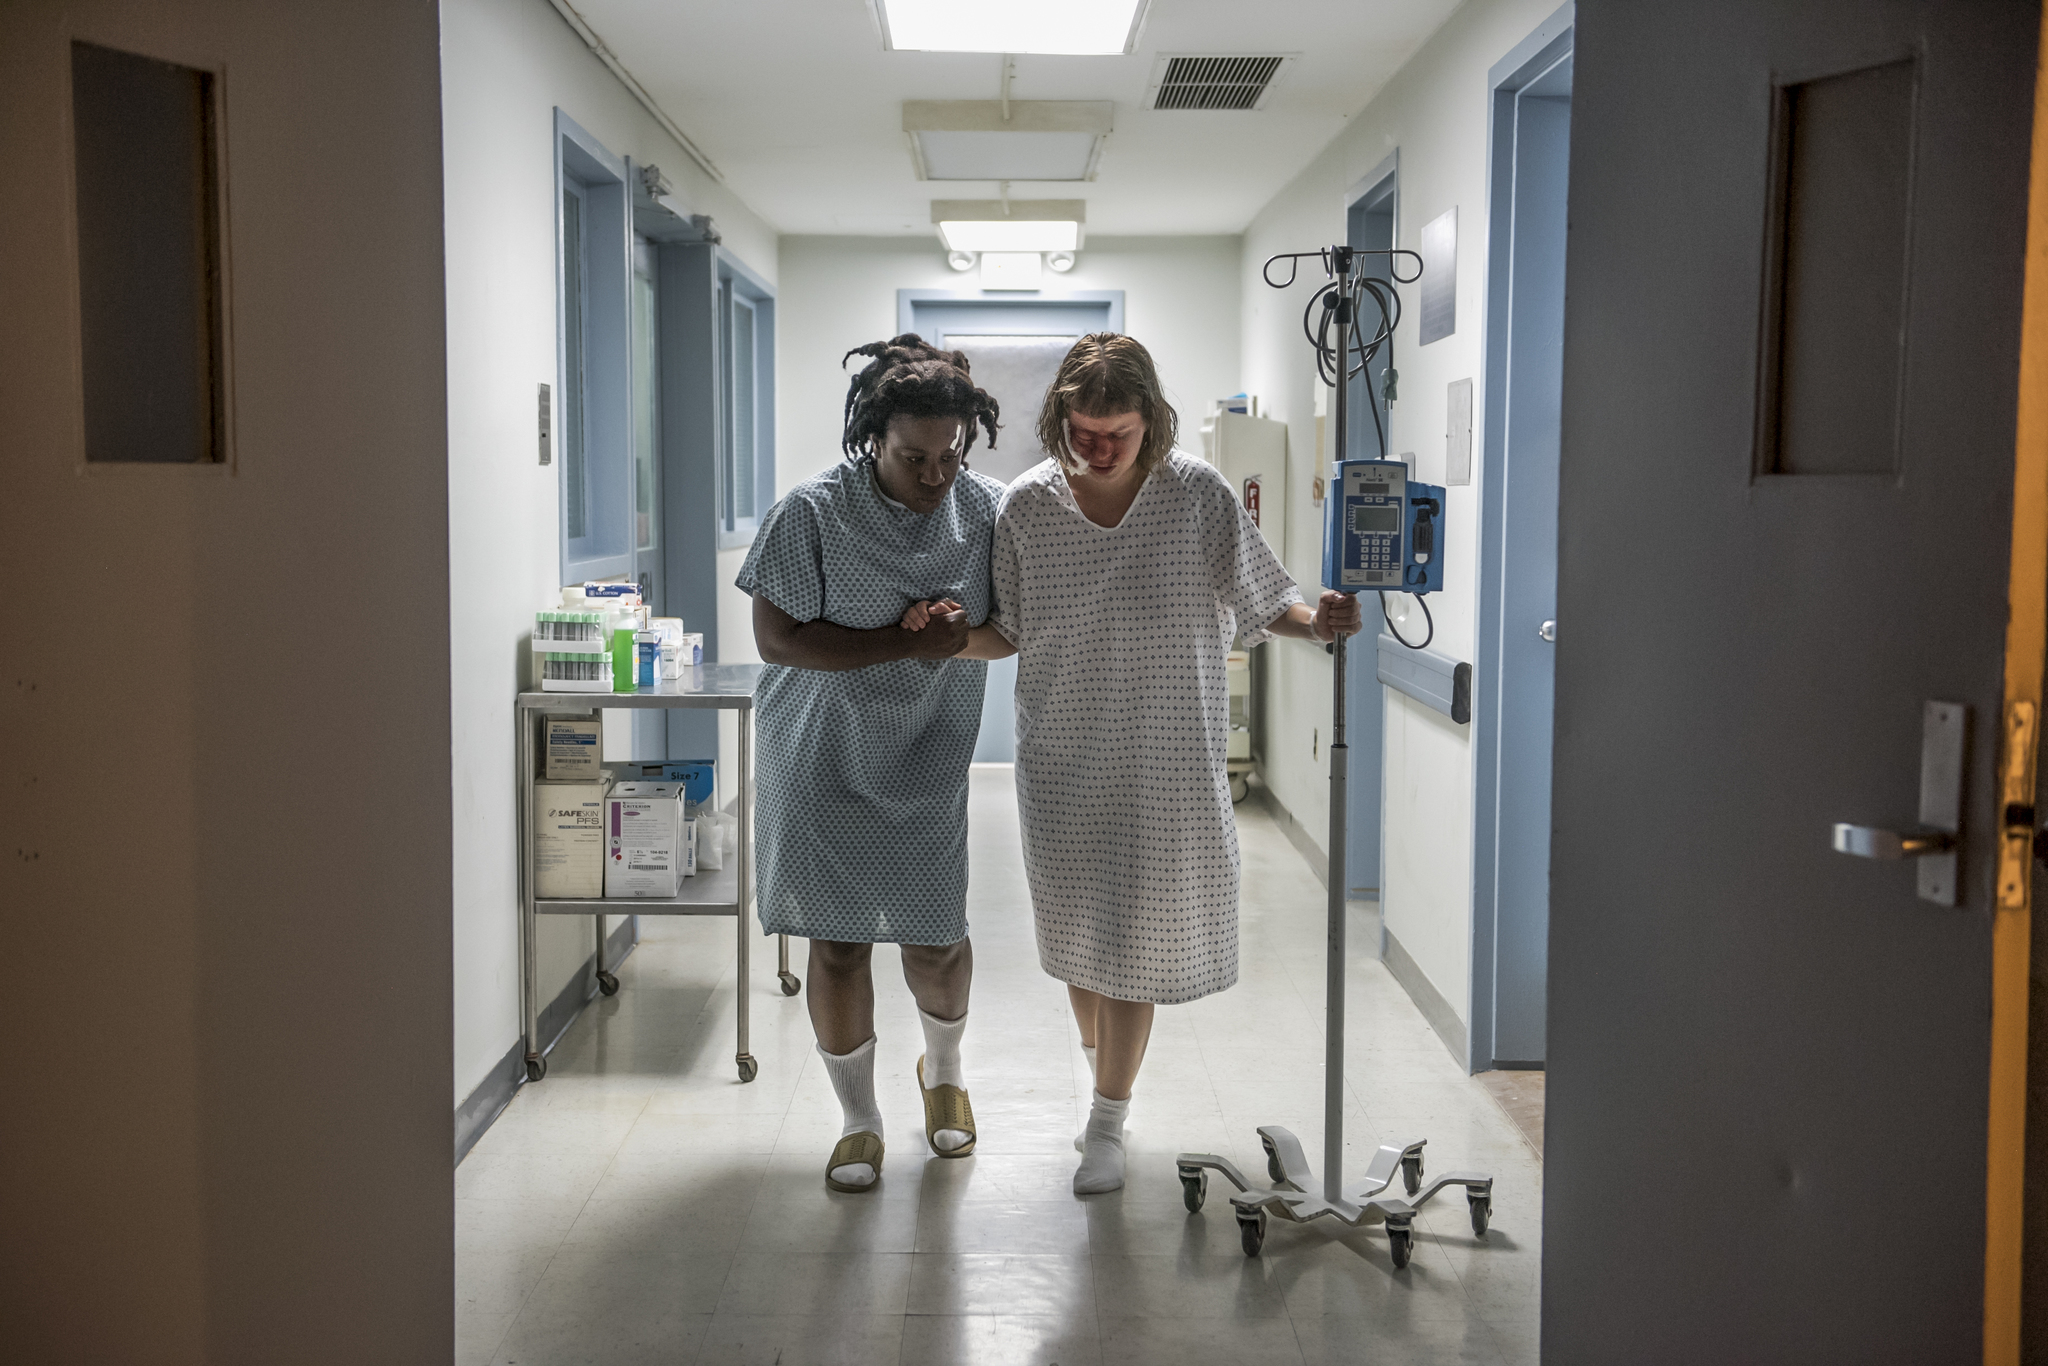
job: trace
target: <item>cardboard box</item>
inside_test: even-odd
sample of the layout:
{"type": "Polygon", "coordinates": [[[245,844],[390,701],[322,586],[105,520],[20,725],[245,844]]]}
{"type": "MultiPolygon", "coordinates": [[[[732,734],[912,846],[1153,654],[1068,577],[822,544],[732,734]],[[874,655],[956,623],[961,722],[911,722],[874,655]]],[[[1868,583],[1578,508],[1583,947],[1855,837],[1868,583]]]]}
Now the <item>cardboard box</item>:
{"type": "Polygon", "coordinates": [[[691,846],[694,828],[684,817],[682,785],[662,782],[620,782],[604,797],[604,895],[609,898],[676,898],[693,862],[691,846]]]}
{"type": "Polygon", "coordinates": [[[646,761],[614,762],[613,767],[620,779],[675,784],[683,786],[686,818],[694,818],[713,801],[715,793],[715,762],[707,760],[646,761]]]}
{"type": "Polygon", "coordinates": [[[547,718],[545,722],[545,776],[548,781],[577,782],[599,781],[602,750],[602,721],[547,718]]]}
{"type": "Polygon", "coordinates": [[[597,782],[540,782],[535,784],[535,895],[542,899],[597,898],[604,894],[604,830],[603,785],[597,782]]]}

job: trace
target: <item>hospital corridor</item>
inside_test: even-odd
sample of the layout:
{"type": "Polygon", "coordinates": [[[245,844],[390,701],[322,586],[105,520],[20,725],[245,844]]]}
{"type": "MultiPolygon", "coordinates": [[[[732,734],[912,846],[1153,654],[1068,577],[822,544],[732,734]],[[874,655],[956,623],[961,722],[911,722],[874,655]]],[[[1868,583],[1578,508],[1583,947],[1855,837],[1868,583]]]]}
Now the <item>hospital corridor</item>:
{"type": "Polygon", "coordinates": [[[0,1114],[0,1362],[10,1366],[2006,1366],[2048,1362],[2048,937],[2031,926],[2048,855],[2048,8],[2023,0],[6,0],[0,12],[0,837],[0,947],[14,1042],[0,1114]]]}
{"type": "Polygon", "coordinates": [[[1276,1224],[1261,1260],[1245,1259],[1227,1203],[1188,1215],[1173,1159],[1185,1149],[1213,1151],[1259,1171],[1258,1124],[1320,1131],[1321,1050],[1276,1051],[1260,1037],[1319,1038],[1323,980],[1319,885],[1270,818],[1244,807],[1246,972],[1236,989],[1161,1019],[1144,1070],[1156,1082],[1132,1109],[1130,1180],[1121,1194],[1077,1200],[1067,1188],[1090,1080],[1058,986],[1038,970],[1028,931],[1010,771],[990,764],[972,771],[970,914],[978,955],[969,1062],[986,1150],[958,1163],[933,1158],[918,1129],[915,1008],[890,962],[878,962],[877,1084],[893,1148],[875,1199],[823,1190],[814,1168],[839,1131],[839,1112],[800,1009],[763,973],[752,986],[761,1054],[791,1061],[740,1087],[728,1069],[734,984],[722,934],[702,920],[670,920],[621,965],[621,992],[588,1010],[555,1048],[546,1082],[522,1092],[456,1172],[457,1361],[596,1361],[1166,1363],[1314,1362],[1490,1363],[1534,1360],[1542,1182],[1540,1155],[1483,1086],[1460,1072],[1404,993],[1367,952],[1352,955],[1347,1143],[1360,1168],[1381,1141],[1428,1136],[1428,1162],[1486,1168],[1497,1176],[1494,1221],[1484,1242],[1473,1235],[1464,1201],[1428,1207],[1416,1258],[1395,1278],[1383,1239],[1363,1230],[1335,1237],[1276,1224]]]}

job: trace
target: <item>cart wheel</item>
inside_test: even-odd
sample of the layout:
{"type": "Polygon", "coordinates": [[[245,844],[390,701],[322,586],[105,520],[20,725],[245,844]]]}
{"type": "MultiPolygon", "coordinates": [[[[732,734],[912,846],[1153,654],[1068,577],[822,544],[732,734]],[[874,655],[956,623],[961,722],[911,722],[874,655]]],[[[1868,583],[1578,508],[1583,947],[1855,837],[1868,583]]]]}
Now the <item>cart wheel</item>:
{"type": "Polygon", "coordinates": [[[1248,781],[1241,775],[1232,774],[1229,779],[1229,789],[1233,803],[1241,802],[1247,798],[1249,792],[1248,781]]]}
{"type": "Polygon", "coordinates": [[[598,977],[598,983],[601,993],[606,996],[613,996],[617,994],[620,988],[619,980],[614,973],[607,972],[599,972],[598,977]]]}
{"type": "Polygon", "coordinates": [[[1261,1140],[1265,1150],[1269,1177],[1272,1183],[1277,1187],[1285,1182],[1285,1174],[1278,1160],[1277,1152],[1272,1142],[1261,1135],[1261,1140]]]}
{"type": "Polygon", "coordinates": [[[801,989],[801,981],[794,973],[781,971],[778,975],[783,995],[792,997],[798,994],[801,989]]]}
{"type": "Polygon", "coordinates": [[[1490,1195],[1475,1194],[1468,1194],[1468,1202],[1471,1222],[1475,1235],[1485,1237],[1490,1219],[1490,1195]]]}
{"type": "Polygon", "coordinates": [[[1241,1211],[1237,1215],[1243,1251],[1247,1257],[1257,1257],[1260,1253],[1265,1232],[1266,1213],[1262,1209],[1248,1214],[1241,1211]]]}
{"type": "Polygon", "coordinates": [[[1185,1207],[1191,1213],[1199,1212],[1203,1206],[1206,1194],[1207,1174],[1205,1169],[1180,1168],[1179,1173],[1185,1207]]]}
{"type": "Polygon", "coordinates": [[[1405,1156],[1402,1160],[1402,1170],[1406,1193],[1412,1196],[1417,1193],[1420,1187],[1423,1173],[1423,1160],[1420,1152],[1405,1156]]]}
{"type": "Polygon", "coordinates": [[[525,1062],[527,1079],[532,1082],[537,1082],[545,1077],[547,1069],[546,1059],[542,1057],[528,1057],[525,1062]]]}
{"type": "Polygon", "coordinates": [[[1412,1249],[1413,1234],[1410,1226],[1389,1224],[1388,1231],[1391,1258],[1395,1269],[1402,1269],[1408,1265],[1412,1249]]]}
{"type": "Polygon", "coordinates": [[[744,1083],[751,1083],[758,1074],[758,1062],[751,1054],[740,1054],[737,1059],[738,1078],[744,1083]]]}

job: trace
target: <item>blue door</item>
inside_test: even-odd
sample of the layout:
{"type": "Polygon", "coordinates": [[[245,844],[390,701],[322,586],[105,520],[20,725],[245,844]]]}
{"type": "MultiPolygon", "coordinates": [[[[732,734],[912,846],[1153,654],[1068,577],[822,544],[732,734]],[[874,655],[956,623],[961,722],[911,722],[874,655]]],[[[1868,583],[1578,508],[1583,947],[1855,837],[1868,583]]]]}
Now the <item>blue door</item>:
{"type": "MultiPolygon", "coordinates": [[[[971,467],[1006,484],[1047,458],[1033,433],[1044,394],[1068,348],[1083,334],[1122,330],[1122,293],[1105,291],[1053,298],[1037,294],[949,293],[899,290],[899,327],[937,345],[967,353],[975,381],[998,401],[1001,413],[998,443],[993,451],[981,445],[970,459],[971,467]]],[[[990,664],[975,762],[1014,762],[1015,657],[990,664]]]]}

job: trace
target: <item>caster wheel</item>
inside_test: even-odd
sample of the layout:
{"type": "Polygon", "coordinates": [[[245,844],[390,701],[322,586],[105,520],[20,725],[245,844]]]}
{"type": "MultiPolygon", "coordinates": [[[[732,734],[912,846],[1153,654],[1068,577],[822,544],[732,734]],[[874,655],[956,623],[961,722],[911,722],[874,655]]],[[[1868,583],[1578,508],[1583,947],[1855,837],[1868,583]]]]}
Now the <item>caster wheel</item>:
{"type": "Polygon", "coordinates": [[[615,996],[620,988],[619,979],[613,974],[609,972],[600,972],[598,976],[598,983],[601,993],[606,996],[615,996]]]}
{"type": "Polygon", "coordinates": [[[1248,795],[1249,789],[1247,780],[1241,775],[1232,775],[1229,780],[1229,789],[1233,803],[1243,802],[1248,795]]]}
{"type": "Polygon", "coordinates": [[[1406,1226],[1397,1227],[1389,1224],[1388,1232],[1391,1258],[1395,1269],[1405,1268],[1410,1260],[1413,1238],[1412,1229],[1406,1226]]]}
{"type": "Polygon", "coordinates": [[[1243,1251],[1247,1257],[1257,1257],[1260,1253],[1265,1232],[1266,1216],[1263,1210],[1249,1215],[1239,1212],[1238,1221],[1243,1251]]]}
{"type": "Polygon", "coordinates": [[[1418,1153],[1403,1158],[1402,1163],[1403,1178],[1406,1191],[1411,1196],[1417,1193],[1420,1188],[1423,1171],[1422,1155],[1418,1153]]]}
{"type": "Polygon", "coordinates": [[[544,1078],[547,1070],[547,1064],[544,1057],[529,1057],[526,1061],[526,1074],[529,1081],[536,1082],[544,1078]]]}
{"type": "Polygon", "coordinates": [[[1468,1195],[1468,1201],[1471,1224],[1475,1235],[1483,1237],[1487,1234],[1490,1217],[1490,1195],[1468,1195]]]}
{"type": "Polygon", "coordinates": [[[1200,1169],[1191,1170],[1183,1168],[1179,1172],[1185,1208],[1191,1213],[1199,1212],[1203,1206],[1206,1194],[1207,1176],[1206,1170],[1200,1169]]]}
{"type": "Polygon", "coordinates": [[[758,1074],[758,1062],[752,1055],[740,1055],[737,1060],[737,1067],[739,1079],[744,1083],[751,1083],[758,1074]]]}
{"type": "Polygon", "coordinates": [[[1269,1178],[1276,1187],[1285,1183],[1285,1174],[1278,1160],[1277,1152],[1271,1143],[1261,1138],[1265,1148],[1269,1178]]]}
{"type": "Polygon", "coordinates": [[[801,981],[792,973],[778,973],[782,994],[792,997],[797,995],[801,988],[801,981]]]}

